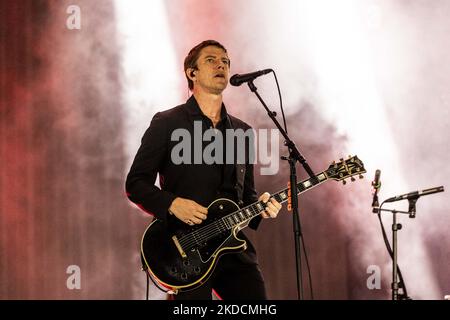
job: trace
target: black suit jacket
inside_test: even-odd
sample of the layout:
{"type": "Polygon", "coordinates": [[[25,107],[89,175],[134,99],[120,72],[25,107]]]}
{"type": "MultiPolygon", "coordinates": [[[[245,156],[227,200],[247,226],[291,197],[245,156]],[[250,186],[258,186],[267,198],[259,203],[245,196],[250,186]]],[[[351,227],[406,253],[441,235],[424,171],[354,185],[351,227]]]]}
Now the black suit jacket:
{"type": "MultiPolygon", "coordinates": [[[[172,201],[177,197],[181,197],[193,200],[206,207],[214,200],[222,195],[218,194],[217,185],[211,185],[210,176],[211,165],[205,164],[174,164],[171,157],[172,150],[180,141],[171,141],[172,132],[177,129],[183,129],[190,133],[190,137],[194,137],[194,121],[201,121],[204,116],[195,99],[192,95],[186,103],[165,111],[156,113],[142,139],[140,147],[136,155],[126,180],[126,190],[128,198],[142,209],[152,214],[158,219],[165,221],[172,201]],[[158,173],[160,189],[154,184],[158,173]]],[[[241,207],[257,201],[257,195],[254,184],[254,170],[253,165],[248,157],[250,145],[246,143],[246,160],[244,164],[236,164],[230,166],[234,172],[234,193],[227,196],[238,203],[241,207]]],[[[224,105],[221,110],[225,110],[226,128],[247,130],[251,128],[248,124],[226,113],[224,105]]],[[[260,215],[250,220],[249,227],[256,230],[261,220],[260,215]]],[[[248,252],[253,256],[254,249],[250,242],[248,252]]],[[[256,260],[252,256],[250,260],[256,260]]]]}

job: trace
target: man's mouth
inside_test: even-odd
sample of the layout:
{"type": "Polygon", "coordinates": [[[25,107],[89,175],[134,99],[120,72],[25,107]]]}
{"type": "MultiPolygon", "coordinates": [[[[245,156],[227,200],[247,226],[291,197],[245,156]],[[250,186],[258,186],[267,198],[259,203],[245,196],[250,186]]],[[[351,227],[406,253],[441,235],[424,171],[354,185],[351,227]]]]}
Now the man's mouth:
{"type": "Polygon", "coordinates": [[[213,77],[225,78],[225,75],[223,74],[218,74],[213,77]]]}

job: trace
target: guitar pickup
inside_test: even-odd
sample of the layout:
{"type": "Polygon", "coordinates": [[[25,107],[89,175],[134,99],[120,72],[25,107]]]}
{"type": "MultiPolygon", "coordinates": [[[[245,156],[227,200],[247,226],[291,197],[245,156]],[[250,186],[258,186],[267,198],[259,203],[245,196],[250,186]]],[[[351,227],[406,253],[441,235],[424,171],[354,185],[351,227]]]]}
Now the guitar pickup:
{"type": "Polygon", "coordinates": [[[183,258],[187,258],[187,256],[179,242],[176,236],[174,235],[172,238],[173,242],[174,240],[175,245],[178,250],[180,254],[183,258]]]}

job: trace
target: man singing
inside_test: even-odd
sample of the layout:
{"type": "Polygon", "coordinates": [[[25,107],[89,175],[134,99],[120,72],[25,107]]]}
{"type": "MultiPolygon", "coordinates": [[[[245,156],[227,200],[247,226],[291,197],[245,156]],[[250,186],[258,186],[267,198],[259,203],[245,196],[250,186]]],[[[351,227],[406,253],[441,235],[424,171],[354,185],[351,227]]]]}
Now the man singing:
{"type": "MultiPolygon", "coordinates": [[[[226,198],[238,203],[241,207],[261,200],[268,205],[263,212],[250,221],[249,226],[256,230],[262,218],[275,218],[282,206],[266,192],[258,198],[254,184],[253,164],[247,156],[244,164],[234,161],[228,161],[226,144],[233,141],[227,141],[225,131],[240,129],[244,131],[251,129],[249,125],[228,113],[222,100],[222,94],[228,83],[230,68],[230,60],[224,46],[215,40],[206,40],[191,49],[184,62],[184,70],[192,95],[186,103],[165,111],[156,113],[142,139],[141,145],[137,153],[126,180],[126,191],[130,200],[163,222],[168,220],[169,215],[173,215],[183,223],[193,226],[204,223],[211,218],[208,214],[208,205],[218,198],[226,198]],[[194,143],[199,143],[204,148],[209,144],[204,141],[193,141],[199,135],[193,134],[196,127],[201,128],[202,132],[213,129],[218,130],[224,139],[221,161],[210,163],[191,161],[180,162],[173,159],[176,153],[172,152],[178,141],[173,141],[172,134],[176,129],[184,129],[190,133],[192,148],[190,155],[195,158],[194,143]],[[158,172],[160,177],[160,188],[154,185],[158,172]]],[[[212,299],[212,289],[222,299],[267,299],[263,277],[259,268],[254,247],[241,231],[238,236],[247,241],[247,249],[239,253],[223,255],[218,261],[212,274],[205,283],[194,290],[181,292],[175,295],[173,299],[212,299]]],[[[237,147],[237,152],[248,152],[251,147],[248,142],[244,148],[237,147]]]]}

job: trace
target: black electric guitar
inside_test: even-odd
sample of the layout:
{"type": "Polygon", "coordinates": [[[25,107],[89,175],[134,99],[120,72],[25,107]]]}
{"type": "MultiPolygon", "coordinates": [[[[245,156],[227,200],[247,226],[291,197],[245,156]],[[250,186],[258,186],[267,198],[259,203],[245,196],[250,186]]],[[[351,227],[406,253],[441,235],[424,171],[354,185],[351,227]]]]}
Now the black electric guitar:
{"type": "MultiPolygon", "coordinates": [[[[218,259],[222,254],[242,251],[246,249],[246,241],[237,237],[238,231],[248,226],[250,220],[264,210],[265,204],[259,201],[245,207],[241,208],[234,202],[228,199],[220,198],[211,203],[208,208],[208,219],[195,226],[189,226],[173,216],[169,216],[166,224],[158,220],[154,220],[148,227],[144,233],[141,244],[141,253],[149,275],[162,288],[173,293],[195,289],[204,283],[212,273],[218,259]]],[[[328,180],[345,181],[349,176],[353,182],[355,174],[362,178],[362,174],[366,172],[363,163],[355,156],[345,160],[341,158],[339,163],[333,162],[328,169],[318,174],[314,177],[300,182],[297,186],[299,194],[304,192],[328,180]]],[[[280,203],[287,201],[289,196],[287,188],[271,195],[280,203]]]]}

